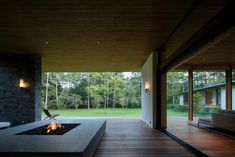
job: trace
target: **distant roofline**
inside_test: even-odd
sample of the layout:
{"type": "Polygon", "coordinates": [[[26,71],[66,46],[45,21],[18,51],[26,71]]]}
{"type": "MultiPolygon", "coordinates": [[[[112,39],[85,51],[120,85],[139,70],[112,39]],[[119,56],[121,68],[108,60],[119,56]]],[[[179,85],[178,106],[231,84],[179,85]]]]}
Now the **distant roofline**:
{"type": "MultiPolygon", "coordinates": [[[[195,91],[200,91],[204,90],[211,89],[219,87],[222,87],[226,85],[226,83],[217,83],[219,84],[209,85],[211,86],[202,87],[194,89],[192,90],[195,91]]],[[[187,93],[189,92],[187,91],[183,91],[185,92],[180,92],[180,94],[187,93]]],[[[233,79],[232,84],[235,84],[235,80],[234,81],[233,79]]]]}

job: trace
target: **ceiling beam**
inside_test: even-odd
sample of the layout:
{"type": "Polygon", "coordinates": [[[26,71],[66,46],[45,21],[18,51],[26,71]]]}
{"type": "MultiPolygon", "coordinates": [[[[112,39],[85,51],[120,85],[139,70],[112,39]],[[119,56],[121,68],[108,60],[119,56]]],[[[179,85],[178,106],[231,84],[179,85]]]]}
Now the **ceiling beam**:
{"type": "Polygon", "coordinates": [[[212,18],[201,28],[193,35],[181,46],[170,56],[165,60],[162,60],[161,64],[160,65],[160,69],[162,72],[166,72],[180,65],[184,62],[191,58],[195,55],[202,51],[203,49],[207,48],[218,41],[225,37],[225,35],[226,35],[230,34],[231,30],[233,30],[235,23],[235,17],[234,19],[235,11],[235,2],[231,0],[227,3],[223,9],[222,9],[212,18]]]}
{"type": "Polygon", "coordinates": [[[190,8],[188,10],[184,16],[179,22],[174,29],[169,35],[164,42],[161,47],[158,51],[161,52],[165,50],[167,46],[167,44],[172,37],[173,39],[174,34],[178,31],[179,31],[182,26],[186,20],[190,17],[193,11],[198,7],[200,0],[195,0],[192,4],[190,8]]]}

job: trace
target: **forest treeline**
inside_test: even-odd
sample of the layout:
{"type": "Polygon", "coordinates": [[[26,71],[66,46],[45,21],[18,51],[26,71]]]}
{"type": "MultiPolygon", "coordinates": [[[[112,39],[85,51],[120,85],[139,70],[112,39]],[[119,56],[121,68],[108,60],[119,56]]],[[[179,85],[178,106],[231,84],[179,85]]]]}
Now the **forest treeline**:
{"type": "Polygon", "coordinates": [[[141,73],[135,72],[131,73],[128,77],[123,73],[77,73],[64,73],[48,72],[42,74],[42,82],[41,93],[42,101],[41,103],[43,107],[50,109],[69,109],[88,108],[86,109],[95,108],[140,108],[140,99],[141,77],[141,73]]]}

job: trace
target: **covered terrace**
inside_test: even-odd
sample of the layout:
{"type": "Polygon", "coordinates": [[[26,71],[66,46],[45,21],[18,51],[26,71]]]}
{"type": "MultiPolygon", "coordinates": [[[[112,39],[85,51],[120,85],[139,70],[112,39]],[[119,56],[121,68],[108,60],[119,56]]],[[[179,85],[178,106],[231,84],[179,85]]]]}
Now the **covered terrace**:
{"type": "MultiPolygon", "coordinates": [[[[0,122],[8,122],[13,126],[19,126],[23,130],[26,123],[34,123],[41,120],[40,90],[41,80],[41,72],[113,72],[136,71],[142,72],[141,101],[141,120],[119,121],[107,121],[107,128],[96,153],[96,157],[109,156],[196,156],[216,156],[216,150],[204,151],[202,147],[197,147],[192,142],[194,138],[202,140],[203,136],[194,136],[189,132],[188,140],[184,139],[182,134],[170,133],[165,129],[171,127],[171,121],[167,126],[166,101],[166,73],[172,70],[188,70],[189,90],[189,114],[187,122],[193,122],[193,80],[192,75],[194,70],[226,70],[226,110],[232,110],[232,70],[235,65],[235,41],[234,27],[235,3],[231,0],[207,0],[203,1],[191,0],[171,1],[151,0],[115,1],[105,0],[96,1],[92,0],[85,1],[69,0],[50,1],[46,0],[35,1],[21,0],[13,0],[11,1],[2,1],[0,8],[0,80],[0,122]],[[184,141],[180,143],[176,137],[184,141]],[[116,150],[113,146],[119,146],[116,150]],[[138,150],[138,154],[132,152],[138,150]],[[188,145],[183,144],[186,140],[188,145]]],[[[229,137],[230,142],[228,151],[223,140],[214,139],[215,142],[207,144],[222,143],[220,155],[234,156],[234,139],[229,137]]],[[[175,121],[172,126],[178,128],[183,125],[176,119],[171,119],[175,121]]],[[[185,123],[183,130],[186,135],[191,128],[185,123]]],[[[201,135],[200,128],[193,128],[195,135],[201,135]]],[[[6,129],[2,129],[1,135],[9,133],[6,129]]],[[[68,152],[58,154],[61,156],[70,154],[68,152]]],[[[0,154],[4,152],[5,147],[1,147],[0,154]]],[[[196,141],[198,145],[203,145],[200,141],[196,141]]],[[[45,152],[46,157],[52,155],[45,152]]]]}

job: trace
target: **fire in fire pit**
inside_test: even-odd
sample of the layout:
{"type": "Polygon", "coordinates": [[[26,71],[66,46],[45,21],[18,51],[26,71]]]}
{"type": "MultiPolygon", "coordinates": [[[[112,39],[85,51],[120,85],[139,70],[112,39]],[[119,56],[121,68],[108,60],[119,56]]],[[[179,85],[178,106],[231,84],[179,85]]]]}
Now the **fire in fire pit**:
{"type": "MultiPolygon", "coordinates": [[[[54,122],[52,122],[48,124],[47,129],[47,133],[49,133],[61,128],[62,128],[62,125],[58,123],[54,122]]],[[[64,126],[63,125],[63,127],[64,127],[64,126]]]]}
{"type": "Polygon", "coordinates": [[[55,122],[51,122],[47,125],[45,125],[29,130],[16,134],[17,135],[62,135],[68,132],[76,127],[80,125],[80,123],[76,124],[60,124],[55,122]]]}

